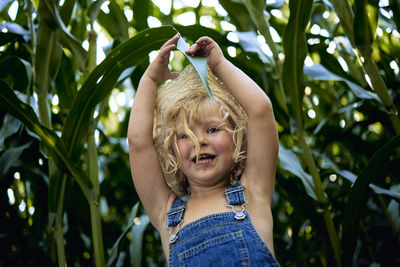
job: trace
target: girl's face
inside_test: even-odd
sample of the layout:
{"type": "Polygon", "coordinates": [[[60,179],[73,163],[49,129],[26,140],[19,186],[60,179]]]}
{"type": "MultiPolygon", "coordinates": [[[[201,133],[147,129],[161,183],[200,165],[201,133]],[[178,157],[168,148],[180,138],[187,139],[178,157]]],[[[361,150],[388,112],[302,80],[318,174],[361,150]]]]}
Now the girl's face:
{"type": "Polygon", "coordinates": [[[187,178],[190,186],[211,186],[219,184],[226,184],[229,180],[231,170],[233,163],[232,157],[235,148],[233,140],[232,134],[225,129],[226,125],[217,105],[205,101],[200,105],[199,112],[198,121],[188,121],[188,126],[198,140],[200,150],[198,155],[193,141],[184,130],[183,118],[177,126],[177,147],[180,153],[174,152],[179,157],[180,169],[187,178]]]}

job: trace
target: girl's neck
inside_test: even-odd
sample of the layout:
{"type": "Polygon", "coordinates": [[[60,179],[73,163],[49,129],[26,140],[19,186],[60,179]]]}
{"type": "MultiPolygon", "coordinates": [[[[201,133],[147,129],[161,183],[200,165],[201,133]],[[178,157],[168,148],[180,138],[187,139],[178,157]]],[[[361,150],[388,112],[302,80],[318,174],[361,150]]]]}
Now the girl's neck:
{"type": "Polygon", "coordinates": [[[200,198],[209,197],[216,194],[220,194],[221,190],[222,192],[227,188],[228,184],[226,183],[221,183],[211,186],[207,187],[195,186],[191,186],[191,189],[190,198],[200,198]]]}

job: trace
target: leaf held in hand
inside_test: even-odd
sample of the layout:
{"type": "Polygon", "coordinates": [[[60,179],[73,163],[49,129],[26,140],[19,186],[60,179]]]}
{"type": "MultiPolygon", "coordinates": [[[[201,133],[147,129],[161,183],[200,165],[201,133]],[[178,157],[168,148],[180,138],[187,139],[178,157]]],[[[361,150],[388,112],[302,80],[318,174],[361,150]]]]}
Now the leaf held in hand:
{"type": "Polygon", "coordinates": [[[178,40],[177,45],[177,49],[181,51],[188,59],[189,61],[194,67],[196,71],[199,75],[211,99],[214,103],[214,99],[208,84],[207,75],[207,63],[206,58],[200,57],[191,56],[185,53],[189,48],[190,47],[188,43],[187,44],[181,36],[178,40]]]}

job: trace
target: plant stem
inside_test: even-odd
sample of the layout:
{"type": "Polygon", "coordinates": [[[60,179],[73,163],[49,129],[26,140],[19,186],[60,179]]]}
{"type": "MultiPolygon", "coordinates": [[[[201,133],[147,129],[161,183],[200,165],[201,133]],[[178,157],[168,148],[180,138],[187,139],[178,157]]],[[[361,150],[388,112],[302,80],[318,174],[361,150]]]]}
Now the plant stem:
{"type": "Polygon", "coordinates": [[[302,131],[298,137],[299,141],[299,144],[302,149],[303,153],[303,157],[312,177],[314,185],[314,190],[316,194],[318,201],[323,204],[326,204],[328,201],[324,193],[324,189],[323,189],[318,170],[317,166],[316,166],[312,155],[309,147],[306,143],[304,134],[302,131]]]}
{"type": "Polygon", "coordinates": [[[64,240],[62,232],[62,225],[61,225],[57,223],[55,227],[55,238],[56,242],[57,254],[58,266],[61,267],[65,267],[66,265],[66,261],[64,247],[64,240]]]}
{"type": "MultiPolygon", "coordinates": [[[[90,211],[92,234],[92,239],[94,251],[96,266],[100,267],[105,266],[104,252],[102,235],[101,218],[99,208],[99,203],[100,189],[98,171],[98,157],[96,145],[95,140],[94,131],[96,122],[91,119],[91,123],[88,125],[92,125],[89,130],[88,135],[87,144],[88,146],[87,151],[88,159],[87,157],[88,165],[88,175],[94,187],[95,193],[95,199],[89,202],[90,207],[90,211]]],[[[89,49],[87,66],[85,72],[86,78],[95,67],[96,66],[97,52],[96,54],[97,45],[96,41],[97,35],[95,31],[91,30],[88,33],[89,45],[89,49]]]]}
{"type": "MultiPolygon", "coordinates": [[[[34,19],[32,15],[33,13],[32,7],[32,3],[31,1],[27,1],[27,6],[28,6],[27,10],[26,15],[28,19],[28,23],[29,27],[31,40],[32,66],[34,66],[35,66],[35,62],[36,56],[35,58],[36,52],[36,39],[37,41],[36,33],[34,29],[34,19]]],[[[30,105],[30,97],[32,94],[31,90],[31,86],[28,86],[27,93],[27,104],[30,105]]],[[[32,77],[34,80],[35,74],[35,68],[33,67],[32,70],[32,77]]],[[[29,83],[31,84],[31,80],[29,83]]]]}
{"type": "Polygon", "coordinates": [[[282,80],[282,69],[281,62],[279,58],[279,54],[269,29],[269,25],[268,20],[265,19],[264,14],[264,9],[254,8],[250,0],[245,0],[245,5],[248,11],[253,22],[256,26],[265,40],[273,55],[274,61],[273,66],[275,70],[277,85],[278,87],[277,94],[280,94],[275,98],[278,100],[279,104],[286,114],[289,114],[288,108],[285,101],[283,85],[282,80]]]}
{"type": "Polygon", "coordinates": [[[341,249],[339,239],[333,222],[331,213],[330,212],[328,208],[324,208],[323,211],[323,215],[324,219],[328,232],[329,237],[334,251],[334,253],[336,260],[336,265],[339,267],[341,266],[341,249]]]}
{"type": "MultiPolygon", "coordinates": [[[[370,54],[362,54],[361,50],[358,50],[354,49],[356,57],[358,58],[363,70],[364,74],[368,76],[371,82],[370,86],[377,94],[382,101],[383,104],[387,110],[388,115],[395,132],[398,136],[400,133],[400,120],[397,109],[392,100],[388,92],[388,90],[383,80],[373,59],[370,54]]],[[[333,0],[331,2],[333,5],[336,12],[340,19],[342,25],[353,47],[356,48],[356,43],[354,37],[354,33],[353,28],[350,22],[354,23],[354,15],[350,6],[348,0],[345,1],[333,0]]]]}
{"type": "MultiPolygon", "coordinates": [[[[48,39],[49,41],[47,50],[49,50],[45,58],[43,64],[48,67],[42,73],[41,78],[45,78],[42,80],[37,77],[33,77],[37,79],[35,83],[36,85],[35,91],[37,92],[38,98],[39,118],[41,123],[45,126],[50,129],[52,128],[51,116],[51,112],[50,105],[48,100],[49,88],[49,68],[51,55],[55,40],[54,33],[51,33],[48,39]]],[[[37,55],[35,53],[34,57],[37,55]]]]}
{"type": "Polygon", "coordinates": [[[89,176],[93,184],[96,196],[95,200],[90,201],[90,215],[91,219],[92,235],[96,266],[105,266],[104,252],[103,245],[102,233],[101,222],[101,218],[99,210],[99,203],[100,187],[98,178],[97,151],[94,138],[94,133],[90,132],[88,136],[88,156],[89,176]]]}
{"type": "Polygon", "coordinates": [[[310,150],[308,146],[305,141],[304,133],[299,134],[299,144],[302,149],[303,153],[303,157],[309,170],[313,180],[314,186],[314,191],[317,197],[319,203],[324,206],[323,211],[323,215],[324,219],[327,229],[336,260],[337,266],[341,266],[341,249],[339,239],[332,219],[332,215],[330,211],[327,206],[328,201],[325,195],[322,185],[318,170],[313,158],[310,150]]]}
{"type": "Polygon", "coordinates": [[[64,239],[62,231],[63,231],[63,207],[64,201],[65,189],[67,178],[65,174],[64,174],[62,178],[62,182],[61,186],[60,195],[58,198],[56,217],[55,234],[56,243],[57,247],[57,251],[58,263],[59,267],[63,267],[66,266],[66,261],[64,245],[64,239]]]}
{"type": "Polygon", "coordinates": [[[92,237],[93,241],[94,253],[96,265],[100,267],[105,266],[104,252],[103,245],[102,233],[101,220],[99,209],[99,205],[98,202],[91,202],[90,205],[91,224],[92,230],[92,237]]]}
{"type": "Polygon", "coordinates": [[[400,135],[400,118],[398,117],[398,113],[397,109],[392,100],[388,92],[388,90],[379,72],[375,62],[370,55],[368,55],[363,57],[361,61],[363,65],[363,69],[365,73],[370,79],[372,88],[377,94],[381,100],[387,111],[390,120],[396,134],[396,135],[400,135]]]}
{"type": "MultiPolygon", "coordinates": [[[[51,31],[47,31],[50,36],[46,36],[48,43],[47,42],[45,57],[37,59],[37,51],[39,45],[36,41],[35,33],[31,33],[35,45],[32,51],[32,62],[34,63],[33,78],[36,92],[38,96],[39,119],[42,124],[49,129],[52,129],[51,111],[50,104],[48,100],[49,93],[50,65],[51,57],[53,50],[54,44],[56,41],[55,33],[51,31]],[[44,68],[39,72],[42,74],[38,78],[38,73],[35,68],[40,68],[44,68]],[[41,67],[37,64],[40,59],[41,67]]],[[[63,267],[66,265],[66,258],[65,253],[64,240],[62,231],[63,227],[63,211],[64,194],[66,181],[66,177],[64,175],[63,178],[60,194],[58,198],[57,208],[55,212],[55,224],[54,228],[57,252],[58,266],[63,267]]],[[[50,183],[54,182],[57,170],[57,167],[53,159],[46,149],[42,149],[44,150],[48,160],[48,170],[50,183]]],[[[49,210],[49,218],[51,217],[54,211],[49,210]]],[[[39,27],[48,27],[43,22],[39,27]]],[[[53,221],[49,219],[50,224],[54,223],[53,221]]],[[[30,31],[34,31],[33,27],[30,31]]],[[[41,37],[43,39],[43,31],[41,37]]],[[[43,47],[39,48],[43,50],[43,47]]]]}

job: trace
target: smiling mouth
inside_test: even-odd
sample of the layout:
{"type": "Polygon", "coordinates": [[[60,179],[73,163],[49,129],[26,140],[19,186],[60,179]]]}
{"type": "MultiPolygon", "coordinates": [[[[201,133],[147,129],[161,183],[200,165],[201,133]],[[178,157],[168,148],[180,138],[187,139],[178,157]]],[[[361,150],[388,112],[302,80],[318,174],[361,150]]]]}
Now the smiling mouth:
{"type": "MultiPolygon", "coordinates": [[[[197,164],[205,164],[209,163],[214,160],[216,156],[209,154],[200,154],[198,160],[197,164]]],[[[192,162],[196,163],[196,158],[195,156],[192,160],[192,162]]]]}

